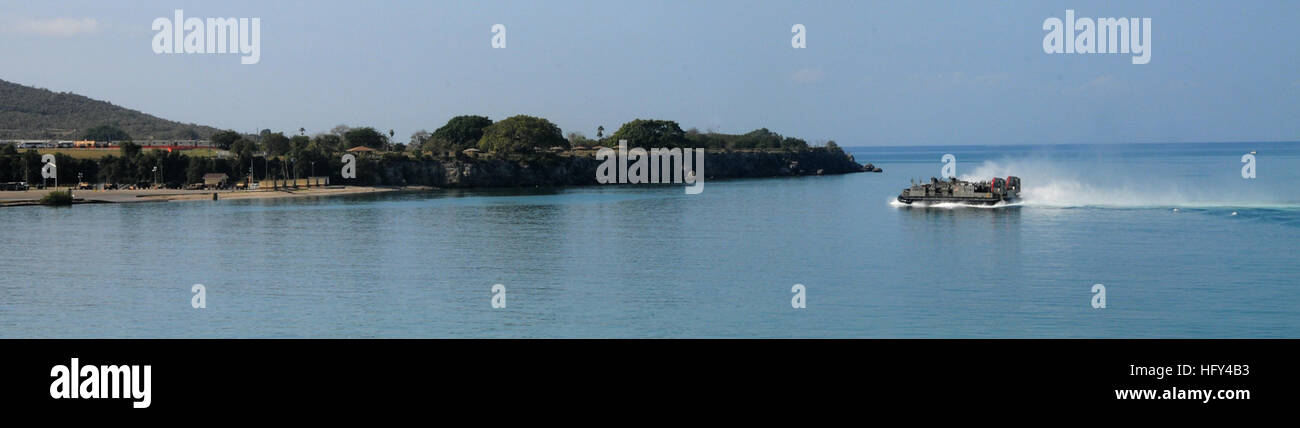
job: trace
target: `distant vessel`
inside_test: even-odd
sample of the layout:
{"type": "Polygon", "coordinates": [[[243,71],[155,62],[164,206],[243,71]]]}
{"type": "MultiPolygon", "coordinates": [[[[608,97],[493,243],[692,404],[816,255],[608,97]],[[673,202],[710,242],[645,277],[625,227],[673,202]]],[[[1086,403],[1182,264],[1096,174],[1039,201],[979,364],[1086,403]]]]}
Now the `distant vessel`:
{"type": "Polygon", "coordinates": [[[1005,178],[994,178],[988,181],[974,182],[963,181],[953,178],[945,181],[932,177],[929,183],[915,184],[901,192],[897,200],[905,204],[916,202],[939,203],[955,203],[993,205],[1002,202],[1013,202],[1019,199],[1019,193],[1021,189],[1020,178],[1013,176],[1009,176],[1005,178]]]}

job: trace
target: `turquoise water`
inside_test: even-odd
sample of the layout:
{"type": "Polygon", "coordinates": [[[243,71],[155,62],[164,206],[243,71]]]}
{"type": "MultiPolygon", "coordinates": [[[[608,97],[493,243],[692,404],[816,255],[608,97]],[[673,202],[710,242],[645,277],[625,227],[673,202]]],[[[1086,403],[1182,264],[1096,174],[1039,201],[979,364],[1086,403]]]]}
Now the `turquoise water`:
{"type": "Polygon", "coordinates": [[[423,192],[334,198],[1,208],[0,337],[1300,337],[1300,145],[1226,144],[852,148],[857,159],[884,167],[884,174],[710,181],[701,195],[685,195],[681,187],[600,186],[559,189],[423,192]],[[938,175],[945,152],[958,157],[958,176],[1020,175],[1025,183],[1025,202],[1008,208],[901,207],[889,202],[912,179],[938,175]],[[1240,157],[1258,149],[1257,179],[1242,179],[1240,157]],[[192,284],[207,286],[207,309],[191,308],[192,284]],[[806,285],[807,309],[791,308],[792,285],[806,285]],[[1092,284],[1107,286],[1107,308],[1092,309],[1092,284]],[[506,285],[506,309],[491,308],[492,284],[506,285]]]}

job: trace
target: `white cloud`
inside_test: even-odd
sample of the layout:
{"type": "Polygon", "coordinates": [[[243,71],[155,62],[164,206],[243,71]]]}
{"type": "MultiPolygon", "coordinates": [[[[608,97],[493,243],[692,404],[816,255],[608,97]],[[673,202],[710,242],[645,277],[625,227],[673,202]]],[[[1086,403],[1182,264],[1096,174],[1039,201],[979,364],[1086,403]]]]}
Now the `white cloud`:
{"type": "Polygon", "coordinates": [[[97,20],[93,18],[54,18],[52,19],[30,19],[18,23],[13,27],[14,31],[25,34],[54,37],[70,37],[82,34],[94,33],[100,28],[97,20]]]}
{"type": "Polygon", "coordinates": [[[795,71],[791,76],[791,79],[796,83],[804,84],[816,82],[822,78],[823,74],[822,69],[810,68],[806,68],[795,71]]]}

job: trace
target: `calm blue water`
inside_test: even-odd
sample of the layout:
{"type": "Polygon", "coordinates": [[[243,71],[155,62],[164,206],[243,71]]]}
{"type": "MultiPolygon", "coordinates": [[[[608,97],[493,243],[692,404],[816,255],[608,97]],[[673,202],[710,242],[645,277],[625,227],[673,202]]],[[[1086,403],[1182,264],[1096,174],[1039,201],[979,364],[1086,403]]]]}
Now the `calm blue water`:
{"type": "Polygon", "coordinates": [[[0,208],[0,337],[1300,337],[1300,145],[1273,144],[853,148],[857,160],[883,166],[885,173],[708,182],[702,195],[687,196],[680,187],[594,187],[497,191],[446,191],[337,198],[0,208]],[[912,179],[938,175],[944,152],[958,157],[958,175],[1020,175],[1026,188],[1024,204],[994,209],[961,207],[904,208],[889,202],[912,179]],[[1240,156],[1258,149],[1258,179],[1242,180],[1240,156]],[[207,286],[207,309],[190,308],[191,284],[207,286]],[[791,309],[791,286],[807,286],[807,309],[791,309]],[[491,286],[507,286],[507,308],[491,309],[491,286]],[[1107,286],[1107,309],[1091,308],[1091,286],[1107,286]]]}

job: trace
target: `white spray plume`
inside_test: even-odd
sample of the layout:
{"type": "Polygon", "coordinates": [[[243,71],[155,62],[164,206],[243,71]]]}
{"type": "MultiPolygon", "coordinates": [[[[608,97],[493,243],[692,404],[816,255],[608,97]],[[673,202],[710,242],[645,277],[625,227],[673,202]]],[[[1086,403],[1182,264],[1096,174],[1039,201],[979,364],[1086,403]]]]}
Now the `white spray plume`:
{"type": "Polygon", "coordinates": [[[1067,164],[1077,168],[1082,164],[1055,162],[1048,159],[1006,159],[999,161],[985,161],[972,169],[970,174],[961,175],[962,180],[981,181],[996,177],[1016,176],[1021,178],[1022,186],[1021,197],[1023,205],[1049,207],[1108,207],[1131,208],[1158,207],[1287,207],[1295,205],[1278,202],[1257,194],[1247,194],[1233,190],[1226,185],[1209,188],[1175,177],[1145,175],[1142,171],[1127,171],[1120,169],[1127,165],[1093,165],[1089,171],[1070,170],[1067,164]]]}

